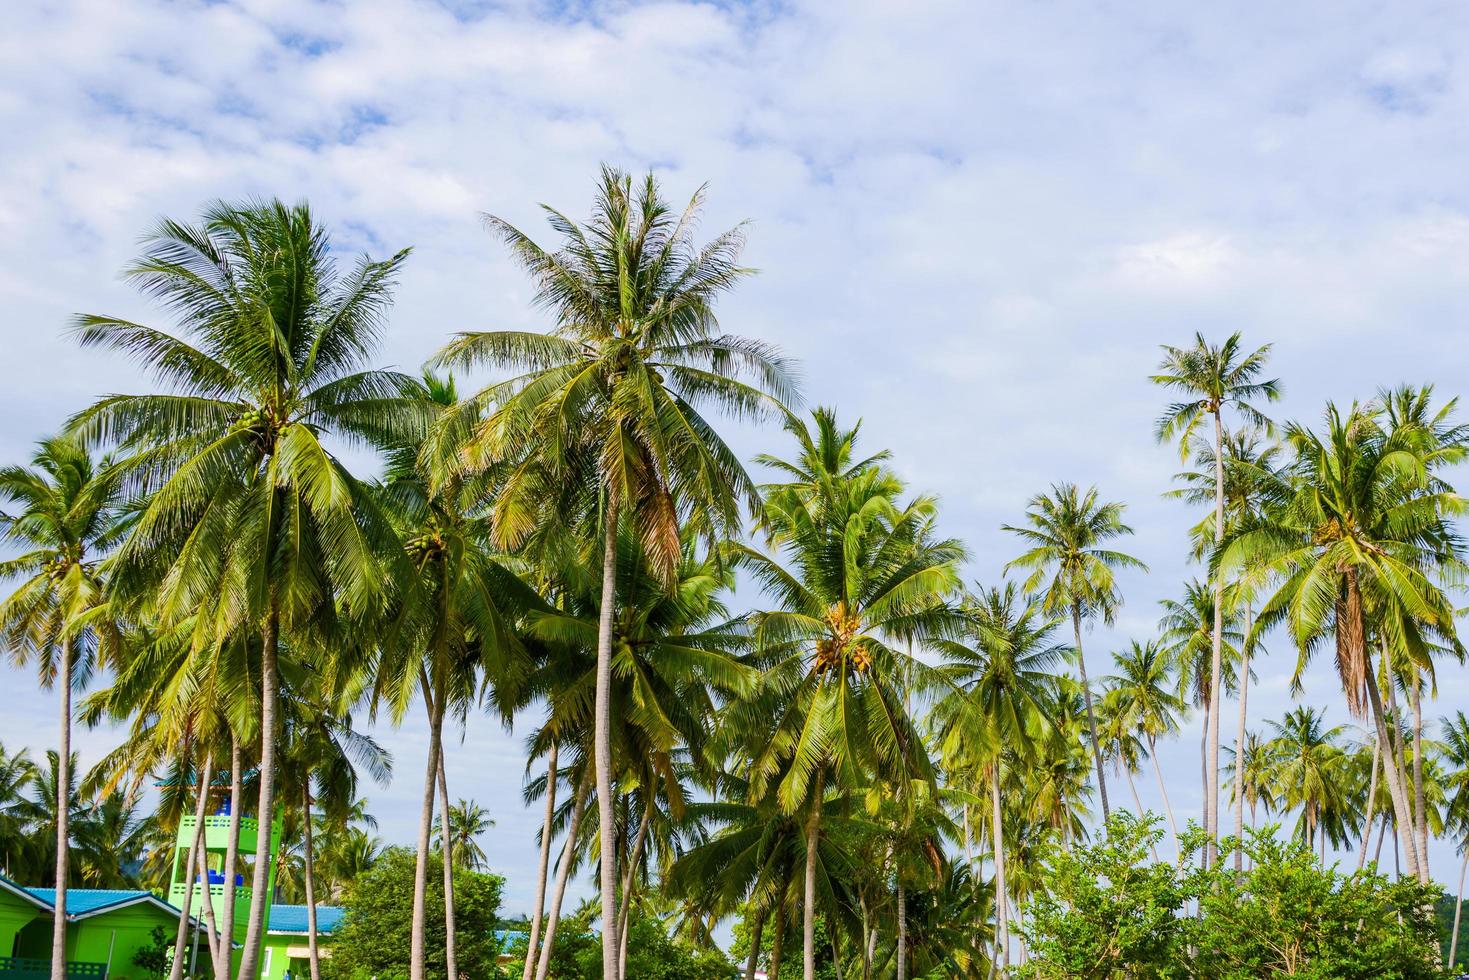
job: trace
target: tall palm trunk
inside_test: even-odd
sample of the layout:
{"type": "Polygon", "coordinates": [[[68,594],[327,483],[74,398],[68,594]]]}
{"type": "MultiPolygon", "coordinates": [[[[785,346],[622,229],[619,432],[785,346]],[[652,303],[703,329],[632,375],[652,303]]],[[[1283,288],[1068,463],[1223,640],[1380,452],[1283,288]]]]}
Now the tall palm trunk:
{"type": "Polygon", "coordinates": [[[303,786],[302,799],[304,814],[303,820],[304,846],[304,886],[307,911],[307,937],[309,972],[311,980],[321,980],[320,969],[320,957],[318,939],[318,922],[315,893],[314,870],[314,845],[312,821],[312,803],[308,780],[303,786]]]}
{"type": "MultiPolygon", "coordinates": [[[[195,810],[195,827],[187,856],[184,899],[175,938],[173,959],[170,970],[170,980],[181,980],[184,973],[185,953],[188,946],[189,927],[191,922],[192,901],[200,851],[204,840],[204,821],[212,764],[212,754],[206,754],[204,768],[198,775],[195,810]]],[[[208,885],[206,874],[203,887],[207,889],[208,885]]]]}
{"type": "Polygon", "coordinates": [[[454,864],[452,858],[452,841],[449,822],[450,798],[448,794],[443,748],[441,743],[438,753],[437,771],[438,794],[442,801],[441,846],[443,866],[443,878],[445,913],[446,957],[446,980],[459,980],[457,958],[454,885],[454,864]]]}
{"type": "Polygon", "coordinates": [[[435,797],[438,759],[443,713],[443,701],[441,685],[437,685],[431,694],[425,689],[430,725],[428,754],[421,800],[420,821],[417,838],[410,946],[410,980],[425,980],[427,871],[435,797]]]}
{"type": "Polygon", "coordinates": [[[817,867],[821,812],[824,793],[824,769],[818,769],[806,829],[806,858],[803,899],[803,980],[815,980],[815,911],[817,867]]]}
{"type": "MultiPolygon", "coordinates": [[[[1400,766],[1400,758],[1390,753],[1384,755],[1384,772],[1393,806],[1397,838],[1407,859],[1409,873],[1416,877],[1420,876],[1418,865],[1412,812],[1400,766]]],[[[1378,738],[1384,745],[1390,745],[1381,695],[1369,666],[1366,688],[1378,738]]],[[[1391,675],[1385,659],[1383,668],[1391,675]]]]}
{"type": "Polygon", "coordinates": [[[629,922],[633,885],[636,874],[636,870],[644,849],[652,815],[652,807],[650,802],[645,807],[622,880],[622,900],[619,915],[619,975],[625,975],[628,944],[627,927],[629,922]]]}
{"type": "Polygon", "coordinates": [[[751,935],[751,943],[744,974],[743,980],[753,980],[761,948],[765,918],[765,910],[757,907],[755,914],[751,935]]]}
{"type": "MultiPolygon", "coordinates": [[[[1241,665],[1237,731],[1235,754],[1235,778],[1234,797],[1235,835],[1242,843],[1244,838],[1244,793],[1243,770],[1247,728],[1247,707],[1250,665],[1248,641],[1253,619],[1251,607],[1247,603],[1245,621],[1245,640],[1241,647],[1241,665]]],[[[1237,847],[1234,857],[1235,870],[1240,873],[1243,869],[1243,847],[1237,847]]]]}
{"type": "Polygon", "coordinates": [[[901,874],[897,878],[897,890],[896,927],[897,931],[896,950],[896,980],[907,980],[907,958],[906,893],[901,874]]]}
{"type": "Polygon", "coordinates": [[[1424,785],[1423,754],[1423,722],[1421,692],[1421,672],[1415,664],[1412,669],[1411,708],[1413,719],[1413,795],[1416,837],[1418,847],[1417,858],[1420,870],[1420,877],[1426,882],[1431,877],[1427,849],[1428,833],[1427,814],[1424,785]]]}
{"type": "MultiPolygon", "coordinates": [[[[778,906],[776,910],[776,931],[773,939],[768,980],[778,980],[780,973],[784,951],[784,942],[786,930],[786,922],[783,907],[778,906]]],[[[780,899],[784,902],[784,890],[780,899]]]]}
{"type": "Polygon", "coordinates": [[[594,778],[594,774],[589,767],[579,782],[568,826],[567,834],[558,867],[556,883],[546,921],[544,941],[537,961],[535,980],[546,980],[555,936],[559,923],[560,912],[565,891],[575,857],[576,840],[585,813],[587,800],[594,778]]]}
{"type": "MultiPolygon", "coordinates": [[[[212,886],[209,882],[209,874],[208,851],[206,846],[200,845],[198,856],[198,872],[204,884],[201,890],[204,922],[212,971],[216,967],[219,954],[219,934],[212,893],[212,886]]],[[[207,843],[207,831],[204,839],[207,843]]]]}
{"type": "MultiPolygon", "coordinates": [[[[1207,784],[1205,807],[1207,837],[1205,847],[1207,864],[1212,867],[1216,863],[1219,832],[1219,785],[1220,721],[1222,702],[1222,639],[1224,588],[1222,577],[1215,573],[1213,587],[1213,618],[1211,642],[1211,681],[1207,760],[1206,764],[1207,784]]],[[[1223,435],[1221,414],[1217,405],[1214,410],[1215,502],[1215,547],[1222,543],[1224,535],[1224,472],[1222,443],[1223,435]]]]}
{"type": "Polygon", "coordinates": [[[1372,827],[1376,800],[1382,746],[1380,738],[1374,738],[1372,760],[1372,767],[1369,780],[1368,794],[1363,819],[1362,832],[1357,865],[1358,871],[1364,867],[1372,827]]]}
{"type": "Polygon", "coordinates": [[[1079,603],[1072,606],[1072,616],[1078,665],[1083,692],[1089,732],[1098,781],[1099,793],[1103,811],[1104,822],[1110,818],[1110,811],[1097,726],[1095,718],[1092,693],[1089,684],[1082,644],[1081,621],[1081,608],[1079,603]]]}
{"type": "Polygon", "coordinates": [[[1161,796],[1163,801],[1178,861],[1182,862],[1181,844],[1179,839],[1175,816],[1173,811],[1156,749],[1156,737],[1149,734],[1149,751],[1152,758],[1161,796]]]}
{"type": "Polygon", "coordinates": [[[618,969],[617,894],[617,841],[612,780],[612,756],[610,740],[610,709],[612,670],[612,639],[615,600],[618,503],[616,492],[609,488],[605,517],[601,602],[599,613],[594,712],[594,760],[597,798],[600,821],[600,892],[602,916],[602,952],[604,980],[620,980],[618,969]]]}
{"type": "Polygon", "coordinates": [[[230,823],[223,866],[227,898],[220,925],[220,955],[215,961],[214,980],[230,980],[232,964],[237,894],[235,879],[240,837],[241,807],[243,799],[243,751],[237,735],[231,730],[231,760],[230,823]]]}
{"type": "Polygon", "coordinates": [[[1456,961],[1466,873],[1469,869],[1469,843],[1466,843],[1461,868],[1451,934],[1450,948],[1445,966],[1446,971],[1452,971],[1456,961]]]}
{"type": "Polygon", "coordinates": [[[549,867],[549,858],[552,839],[558,771],[559,742],[552,741],[549,752],[547,770],[546,800],[536,890],[526,949],[522,980],[532,980],[536,952],[539,940],[549,867]]]}
{"type": "Polygon", "coordinates": [[[991,836],[995,872],[996,948],[997,970],[1007,970],[1009,961],[1008,906],[1000,786],[1000,772],[998,760],[991,766],[991,836]]]}
{"type": "Polygon", "coordinates": [[[51,980],[66,980],[66,931],[69,848],[70,767],[72,710],[72,640],[67,636],[62,640],[58,673],[60,728],[56,809],[56,849],[54,906],[52,936],[51,980]]]}
{"type": "Polygon", "coordinates": [[[246,935],[240,961],[239,980],[255,980],[258,972],[260,952],[264,937],[265,920],[271,899],[269,888],[272,857],[271,846],[275,798],[274,793],[279,682],[278,667],[279,615],[273,595],[262,631],[262,656],[261,689],[259,791],[257,810],[258,831],[254,865],[252,871],[252,895],[246,935]]]}

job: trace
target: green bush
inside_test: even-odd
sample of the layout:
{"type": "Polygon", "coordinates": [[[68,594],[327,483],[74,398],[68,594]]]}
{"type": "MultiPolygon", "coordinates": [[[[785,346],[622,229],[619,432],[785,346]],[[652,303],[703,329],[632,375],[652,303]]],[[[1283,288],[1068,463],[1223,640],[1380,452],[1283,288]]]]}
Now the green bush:
{"type": "MultiPolygon", "coordinates": [[[[347,897],[345,920],[333,937],[331,957],[323,960],[323,970],[331,980],[404,980],[409,974],[415,855],[405,847],[389,849],[372,868],[357,879],[347,897]]],[[[496,961],[499,950],[494,934],[504,879],[458,867],[455,873],[456,950],[460,975],[477,979],[500,977],[496,961]]],[[[446,935],[441,860],[436,853],[430,857],[426,906],[426,976],[444,980],[446,935]]]]}
{"type": "MultiPolygon", "coordinates": [[[[1434,907],[1438,888],[1408,880],[1392,881],[1371,870],[1347,874],[1324,867],[1299,841],[1281,842],[1272,828],[1249,835],[1243,843],[1228,839],[1213,870],[1149,861],[1148,852],[1161,836],[1154,825],[1123,814],[1113,818],[1103,841],[1057,856],[1043,872],[1042,894],[1034,901],[1024,930],[1031,957],[1017,974],[1031,980],[1079,980],[1126,977],[1141,980],[1256,980],[1275,977],[1300,977],[1315,980],[1431,980],[1445,976],[1439,964],[1434,907]],[[1233,871],[1232,850],[1243,846],[1248,872],[1233,871]]],[[[1202,840],[1195,832],[1188,847],[1195,851],[1202,840]]]]}

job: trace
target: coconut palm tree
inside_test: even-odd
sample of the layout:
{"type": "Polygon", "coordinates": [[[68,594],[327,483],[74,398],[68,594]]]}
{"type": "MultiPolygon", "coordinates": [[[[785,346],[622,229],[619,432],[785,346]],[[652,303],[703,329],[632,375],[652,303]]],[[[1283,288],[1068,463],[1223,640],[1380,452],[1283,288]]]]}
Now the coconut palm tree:
{"type": "Polygon", "coordinates": [[[737,227],[698,247],[692,233],[704,197],[701,189],[680,214],[669,207],[651,173],[636,188],[630,175],[603,167],[592,220],[582,225],[547,207],[552,226],[563,238],[558,249],[547,250],[502,218],[486,217],[536,283],[537,303],[551,311],[556,323],[551,333],[487,332],[460,335],[439,355],[444,363],[508,366],[520,372],[471,398],[467,413],[488,412],[475,426],[464,453],[467,464],[504,466],[507,474],[494,506],[495,539],[508,548],[523,542],[552,502],[578,493],[601,509],[603,605],[599,630],[594,759],[603,860],[600,864],[604,977],[616,980],[616,880],[613,769],[610,747],[612,643],[619,527],[635,529],[650,568],[666,582],[672,580],[680,555],[680,525],[692,518],[713,537],[736,530],[742,502],[753,508],[758,498],[739,461],[702,413],[708,405],[741,416],[757,416],[796,395],[789,368],[774,347],[718,332],[715,302],[749,272],[738,265],[744,230],[737,227]]]}
{"type": "MultiPolygon", "coordinates": [[[[1224,411],[1231,408],[1253,427],[1269,428],[1271,423],[1253,403],[1276,400],[1281,393],[1278,380],[1260,380],[1271,348],[1267,345],[1247,354],[1241,349],[1240,333],[1233,334],[1218,346],[1209,344],[1201,333],[1196,334],[1193,346],[1185,348],[1163,345],[1164,357],[1151,381],[1184,396],[1186,400],[1169,406],[1155,427],[1159,441],[1178,440],[1182,460],[1188,458],[1195,448],[1199,428],[1206,418],[1212,419],[1215,485],[1214,504],[1214,539],[1217,548],[1225,538],[1225,486],[1224,411]]],[[[1216,573],[1213,580],[1215,630],[1212,642],[1207,764],[1209,782],[1205,800],[1206,864],[1212,865],[1216,859],[1218,832],[1219,735],[1225,583],[1216,573]]]]}
{"type": "Polygon", "coordinates": [[[1171,657],[1158,641],[1132,641],[1128,649],[1113,654],[1115,673],[1103,680],[1105,687],[1116,700],[1116,710],[1146,742],[1148,755],[1152,757],[1156,776],[1177,856],[1181,861],[1182,852],[1175,818],[1157,751],[1157,738],[1175,733],[1187,709],[1182,698],[1173,692],[1171,657]]]}
{"type": "Polygon", "coordinates": [[[1445,965],[1445,970],[1452,971],[1456,963],[1466,873],[1469,873],[1469,719],[1462,710],[1440,720],[1440,750],[1447,769],[1445,783],[1449,795],[1446,825],[1458,839],[1458,848],[1462,856],[1450,944],[1445,965]]]}
{"type": "Polygon", "coordinates": [[[1110,816],[1101,748],[1082,644],[1082,622],[1097,617],[1110,624],[1122,599],[1114,577],[1119,569],[1146,570],[1146,565],[1130,555],[1104,547],[1111,540],[1134,533],[1121,519],[1125,506],[1116,502],[1101,502],[1095,486],[1083,492],[1073,483],[1054,484],[1050,493],[1038,494],[1027,503],[1026,526],[1001,525],[1003,529],[1017,535],[1028,549],[1008,564],[1005,570],[1019,569],[1031,572],[1023,587],[1032,593],[1044,586],[1042,602],[1046,613],[1070,615],[1075,639],[1075,650],[1085,702],[1088,726],[1104,820],[1110,816]]]}
{"type": "MultiPolygon", "coordinates": [[[[71,421],[82,439],[116,441],[136,453],[129,475],[153,493],[118,556],[119,591],[132,601],[146,598],[163,625],[194,615],[199,644],[219,643],[240,634],[260,643],[259,818],[267,822],[275,809],[281,634],[320,628],[322,618],[340,610],[363,616],[377,609],[395,555],[392,535],[367,492],[322,441],[326,432],[348,440],[370,440],[427,423],[405,397],[411,378],[366,368],[376,351],[404,251],[383,262],[360,258],[345,274],[338,271],[327,234],[305,204],[256,201],[209,206],[196,226],[164,219],[145,240],[144,254],[124,276],[176,318],[177,334],[115,317],[86,315],[75,321],[80,343],[132,356],[156,376],[166,392],[105,397],[71,421]]],[[[239,976],[254,976],[263,937],[270,835],[262,833],[256,856],[250,915],[239,976]]]]}
{"type": "Polygon", "coordinates": [[[1317,830],[1321,831],[1323,849],[1327,838],[1322,818],[1325,811],[1339,807],[1345,790],[1347,757],[1340,745],[1346,726],[1325,727],[1322,712],[1310,707],[1299,707],[1287,713],[1281,721],[1267,720],[1271,732],[1270,751],[1275,761],[1274,781],[1275,791],[1287,808],[1301,807],[1302,813],[1298,826],[1301,838],[1308,848],[1314,846],[1317,830]]]}
{"type": "Polygon", "coordinates": [[[12,509],[0,510],[0,540],[21,550],[20,555],[0,563],[0,580],[17,584],[0,606],[0,637],[17,666],[36,665],[43,685],[58,690],[60,722],[57,789],[64,794],[51,802],[55,816],[55,904],[51,980],[65,980],[66,891],[69,880],[69,818],[72,802],[66,793],[73,784],[71,743],[73,690],[85,685],[95,666],[117,653],[119,631],[108,623],[106,585],[101,563],[122,533],[123,482],[108,458],[93,458],[78,440],[62,436],[40,442],[29,467],[11,466],[0,469],[0,503],[12,509]]]}
{"type": "MultiPolygon", "coordinates": [[[[1001,769],[1006,750],[1023,767],[1033,757],[1037,742],[1057,736],[1049,721],[1055,715],[1051,681],[1054,668],[1072,652],[1052,638],[1062,620],[1042,610],[1040,598],[1023,595],[1013,582],[1000,587],[981,588],[965,598],[962,639],[933,641],[934,647],[946,657],[942,670],[950,690],[934,707],[941,747],[945,760],[955,760],[966,752],[983,767],[983,779],[990,789],[991,828],[997,895],[1006,896],[1005,838],[1002,825],[1001,769]]],[[[1002,899],[997,906],[997,940],[1001,964],[1010,963],[1007,905],[1002,899]]]]}
{"type": "MultiPolygon", "coordinates": [[[[491,518],[482,503],[488,494],[485,477],[464,474],[441,455],[441,444],[425,437],[379,441],[388,461],[384,477],[374,488],[376,497],[398,532],[411,572],[392,611],[373,667],[375,699],[386,703],[394,719],[400,721],[421,697],[429,724],[416,853],[413,919],[410,936],[410,976],[421,977],[426,953],[427,873],[436,794],[445,810],[450,806],[443,762],[443,732],[446,721],[462,721],[486,692],[507,723],[530,669],[530,660],[515,627],[521,614],[541,601],[491,543],[491,518]]],[[[459,396],[452,377],[440,377],[430,372],[408,390],[418,410],[437,420],[456,410],[459,396]]],[[[456,935],[452,918],[454,859],[444,852],[446,960],[452,973],[457,967],[456,935]]]]}
{"type": "MultiPolygon", "coordinates": [[[[1268,509],[1261,523],[1228,541],[1219,562],[1226,573],[1257,563],[1267,564],[1279,578],[1279,585],[1260,612],[1256,633],[1282,623],[1299,650],[1297,677],[1328,634],[1334,635],[1335,658],[1348,709],[1355,717],[1371,713],[1380,743],[1388,746],[1386,711],[1371,663],[1372,642],[1378,640],[1388,674],[1388,649],[1397,646],[1425,665],[1430,638],[1459,649],[1451,604],[1435,578],[1447,570],[1457,575],[1462,567],[1461,546],[1446,520],[1464,510],[1463,500],[1430,474],[1436,442],[1414,425],[1385,429],[1380,407],[1353,405],[1346,413],[1328,404],[1322,435],[1293,423],[1285,434],[1295,457],[1287,497],[1268,509]]],[[[1399,837],[1411,873],[1422,878],[1412,804],[1397,752],[1386,752],[1384,768],[1399,837]]]]}
{"type": "Polygon", "coordinates": [[[41,816],[28,793],[39,772],[25,747],[14,753],[8,752],[0,745],[0,872],[9,877],[23,880],[40,877],[32,871],[36,863],[36,850],[33,839],[28,829],[41,816]]]}
{"type": "MultiPolygon", "coordinates": [[[[482,871],[489,866],[487,855],[478,839],[495,826],[495,821],[489,817],[489,811],[473,800],[461,798],[457,804],[448,807],[448,826],[449,852],[453,861],[457,866],[474,871],[482,871]]],[[[441,836],[444,832],[443,821],[441,817],[437,829],[441,836]]]]}
{"type": "Polygon", "coordinates": [[[765,519],[771,551],[736,543],[729,553],[777,604],[752,614],[753,637],[764,674],[762,687],[746,703],[733,705],[730,720],[737,730],[755,736],[749,751],[752,791],[758,796],[774,784],[782,813],[806,812],[807,862],[803,895],[803,959],[805,980],[813,980],[815,969],[816,858],[828,788],[848,793],[879,777],[890,782],[934,778],[927,750],[914,727],[905,693],[910,679],[924,687],[934,675],[906,649],[913,640],[939,635],[959,618],[945,601],[958,587],[957,566],[965,554],[957,541],[937,539],[932,533],[936,504],[925,496],[900,504],[901,484],[889,471],[875,465],[831,485],[833,492],[810,497],[798,489],[772,487],[765,496],[765,519]]]}
{"type": "MultiPolygon", "coordinates": [[[[1260,521],[1262,508],[1270,501],[1279,499],[1284,474],[1278,470],[1282,450],[1278,443],[1264,441],[1264,433],[1252,426],[1225,432],[1222,440],[1226,536],[1260,521]]],[[[1216,492],[1215,479],[1219,462],[1211,445],[1203,444],[1195,452],[1195,470],[1174,475],[1184,486],[1168,493],[1199,505],[1213,505],[1216,492]]],[[[1250,569],[1230,584],[1223,628],[1242,611],[1241,633],[1251,633],[1255,595],[1261,585],[1260,573],[1269,569],[1250,569]]],[[[1249,687],[1252,676],[1250,662],[1254,645],[1244,643],[1242,637],[1238,642],[1238,716],[1234,750],[1235,758],[1242,754],[1247,736],[1249,687]]],[[[1192,528],[1193,558],[1206,561],[1216,548],[1213,513],[1192,528]]],[[[1234,798],[1235,837],[1243,839],[1244,799],[1237,794],[1234,798]]],[[[1224,667],[1224,691],[1230,691],[1229,636],[1223,638],[1224,667]]],[[[1243,868],[1244,851],[1237,848],[1234,857],[1237,872],[1243,868]]]]}

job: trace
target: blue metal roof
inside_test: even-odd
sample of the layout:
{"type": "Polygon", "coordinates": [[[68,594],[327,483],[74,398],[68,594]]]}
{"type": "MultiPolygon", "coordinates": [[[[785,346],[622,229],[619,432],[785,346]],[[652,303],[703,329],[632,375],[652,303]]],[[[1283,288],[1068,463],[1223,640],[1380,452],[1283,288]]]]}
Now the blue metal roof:
{"type": "MultiPolygon", "coordinates": [[[[81,889],[69,888],[67,892],[67,913],[69,917],[89,914],[113,905],[141,899],[155,899],[151,892],[143,890],[81,889]]],[[[55,903],[55,888],[25,888],[28,893],[53,907],[55,903]]]]}
{"type": "MultiPolygon", "coordinates": [[[[305,934],[308,930],[307,905],[293,905],[273,904],[270,908],[268,932],[295,933],[305,934]]],[[[318,935],[330,935],[341,923],[345,914],[345,909],[338,907],[319,905],[316,908],[318,935]]]]}

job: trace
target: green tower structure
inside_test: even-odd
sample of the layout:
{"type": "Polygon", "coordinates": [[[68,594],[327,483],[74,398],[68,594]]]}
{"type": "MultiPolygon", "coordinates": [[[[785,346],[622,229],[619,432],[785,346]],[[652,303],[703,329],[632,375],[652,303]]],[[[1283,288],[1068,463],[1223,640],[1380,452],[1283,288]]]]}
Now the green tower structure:
{"type": "MultiPolygon", "coordinates": [[[[204,854],[203,862],[208,869],[207,881],[201,880],[197,865],[192,871],[186,868],[197,825],[195,814],[186,814],[181,818],[174,841],[171,880],[167,901],[176,908],[188,908],[191,915],[201,918],[205,915],[204,895],[206,886],[216,919],[222,915],[226,902],[234,902],[232,945],[242,944],[246,934],[253,890],[250,886],[251,878],[240,859],[255,855],[261,831],[260,823],[256,818],[239,816],[238,868],[225,868],[232,816],[225,812],[205,816],[201,844],[204,854]]],[[[277,856],[282,832],[282,821],[278,815],[269,828],[269,864],[265,913],[262,935],[270,928],[271,898],[274,894],[277,856]]],[[[239,952],[236,948],[234,959],[237,967],[239,952]]]]}

